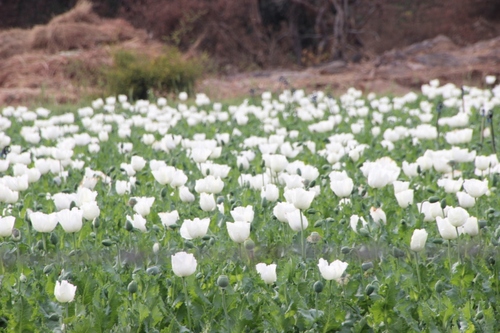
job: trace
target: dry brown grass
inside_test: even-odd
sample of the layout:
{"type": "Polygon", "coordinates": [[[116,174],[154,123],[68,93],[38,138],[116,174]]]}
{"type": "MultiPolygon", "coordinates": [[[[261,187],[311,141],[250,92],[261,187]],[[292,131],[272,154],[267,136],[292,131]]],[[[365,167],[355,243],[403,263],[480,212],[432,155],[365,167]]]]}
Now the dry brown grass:
{"type": "Polygon", "coordinates": [[[29,49],[29,31],[21,29],[8,29],[10,30],[0,32],[0,59],[5,59],[16,54],[22,53],[29,49]]]}
{"type": "Polygon", "coordinates": [[[111,53],[115,49],[125,49],[140,50],[149,54],[160,54],[162,43],[151,41],[144,30],[136,29],[123,19],[107,19],[101,18],[92,12],[92,4],[87,1],[80,1],[77,6],[70,11],[54,18],[46,25],[40,25],[30,29],[11,29],[0,33],[0,104],[20,102],[26,99],[32,99],[34,95],[43,93],[48,96],[52,96],[57,101],[70,101],[75,100],[84,93],[98,92],[100,88],[97,84],[97,77],[103,65],[111,65],[112,61],[111,53]]]}

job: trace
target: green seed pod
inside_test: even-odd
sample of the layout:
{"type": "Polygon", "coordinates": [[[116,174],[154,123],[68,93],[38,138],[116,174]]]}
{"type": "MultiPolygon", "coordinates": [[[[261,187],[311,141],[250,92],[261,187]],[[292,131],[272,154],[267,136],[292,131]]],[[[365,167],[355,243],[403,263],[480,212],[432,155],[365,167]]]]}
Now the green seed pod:
{"type": "Polygon", "coordinates": [[[323,290],[324,286],[322,282],[320,281],[316,281],[313,286],[314,291],[317,293],[321,293],[323,290]]]}
{"type": "Polygon", "coordinates": [[[220,275],[217,280],[217,284],[219,287],[224,289],[225,288],[229,286],[229,280],[228,276],[224,275],[220,275]]]}
{"type": "Polygon", "coordinates": [[[372,262],[366,262],[361,265],[363,271],[366,271],[373,268],[374,266],[372,262]]]}
{"type": "Polygon", "coordinates": [[[428,199],[429,203],[435,203],[441,200],[440,199],[440,198],[436,196],[433,196],[428,199]]]}
{"type": "Polygon", "coordinates": [[[441,238],[436,238],[432,240],[432,243],[437,244],[443,244],[444,242],[445,241],[441,238]]]}
{"type": "Polygon", "coordinates": [[[207,241],[211,239],[211,236],[207,235],[206,235],[202,237],[202,240],[207,241]]]}
{"type": "Polygon", "coordinates": [[[200,273],[197,273],[195,277],[196,277],[197,280],[199,280],[203,278],[203,273],[199,272],[200,273]]]}
{"type": "Polygon", "coordinates": [[[42,240],[39,240],[36,244],[36,248],[39,250],[43,250],[44,249],[44,245],[42,240]]]}
{"type": "Polygon", "coordinates": [[[393,253],[394,257],[399,258],[401,258],[405,256],[405,252],[402,250],[398,248],[394,247],[393,249],[393,253]]]}
{"type": "Polygon", "coordinates": [[[369,296],[375,291],[375,286],[374,286],[371,284],[369,284],[365,289],[365,293],[368,297],[369,296]]]}
{"type": "Polygon", "coordinates": [[[347,254],[351,253],[352,249],[350,247],[344,246],[341,249],[341,253],[343,254],[347,254]]]}
{"type": "Polygon", "coordinates": [[[106,239],[102,241],[102,245],[103,245],[107,247],[111,246],[115,244],[113,241],[109,239],[106,239]]]}
{"type": "Polygon", "coordinates": [[[306,210],[306,214],[311,214],[309,215],[315,214],[318,212],[314,209],[312,208],[308,208],[310,209],[306,210]]]}
{"type": "Polygon", "coordinates": [[[50,274],[53,270],[54,269],[54,265],[52,264],[48,264],[50,265],[46,265],[43,270],[43,273],[46,275],[50,274]]]}
{"type": "Polygon", "coordinates": [[[187,248],[191,248],[191,249],[195,247],[193,243],[191,241],[187,241],[187,239],[184,243],[184,244],[187,248]]]}
{"type": "Polygon", "coordinates": [[[441,208],[444,209],[445,209],[447,205],[446,200],[447,199],[442,199],[441,202],[441,208]]]}
{"type": "Polygon", "coordinates": [[[484,317],[484,313],[481,311],[480,311],[476,314],[475,319],[478,320],[482,320],[484,317]]]}
{"type": "Polygon", "coordinates": [[[316,221],[314,225],[315,228],[322,226],[324,224],[325,220],[319,219],[321,220],[316,221]]]}
{"type": "Polygon", "coordinates": [[[251,239],[250,238],[248,239],[244,242],[245,249],[248,251],[252,251],[255,247],[255,242],[251,239]]]}
{"type": "Polygon", "coordinates": [[[50,240],[51,244],[56,245],[58,244],[59,240],[59,239],[56,233],[52,232],[50,235],[50,240]]]}
{"type": "Polygon", "coordinates": [[[210,238],[209,243],[209,245],[213,246],[215,243],[215,238],[211,237],[213,238],[210,238]]]}
{"type": "Polygon", "coordinates": [[[445,287],[443,282],[440,280],[438,280],[435,285],[434,287],[435,291],[439,294],[443,292],[445,287]]]}
{"type": "Polygon", "coordinates": [[[309,183],[309,187],[311,188],[316,186],[316,180],[314,180],[309,183]]]}
{"type": "Polygon", "coordinates": [[[62,281],[63,280],[73,280],[73,277],[71,272],[69,271],[64,271],[64,273],[60,275],[59,279],[62,281]]]}
{"type": "Polygon", "coordinates": [[[332,169],[331,168],[331,166],[326,164],[322,166],[321,169],[325,171],[332,169]]]}
{"type": "Polygon", "coordinates": [[[146,269],[146,273],[150,275],[158,275],[160,273],[160,269],[156,266],[151,266],[153,267],[150,267],[146,269]]]}
{"type": "Polygon", "coordinates": [[[59,315],[56,313],[54,313],[50,315],[49,318],[50,321],[59,321],[59,315]]]}
{"type": "Polygon", "coordinates": [[[330,218],[326,218],[325,221],[325,222],[330,223],[336,222],[335,221],[333,218],[329,217],[330,218]]]}
{"type": "Polygon", "coordinates": [[[482,219],[478,221],[479,227],[481,229],[485,228],[487,225],[487,221],[483,219],[482,219]]]}
{"type": "Polygon", "coordinates": [[[136,281],[132,281],[128,284],[127,288],[129,292],[129,293],[133,294],[137,292],[138,290],[138,285],[136,281]]]}
{"type": "Polygon", "coordinates": [[[217,204],[221,204],[224,203],[225,199],[224,196],[218,196],[217,199],[217,204]]]}
{"type": "Polygon", "coordinates": [[[358,230],[358,231],[361,236],[368,237],[370,234],[367,228],[363,227],[358,230]]]}
{"type": "Polygon", "coordinates": [[[166,187],[162,189],[161,192],[161,197],[164,198],[167,196],[168,192],[168,191],[167,187],[166,187]]]}
{"type": "Polygon", "coordinates": [[[95,228],[99,228],[101,224],[100,219],[101,218],[97,218],[95,219],[94,219],[92,223],[94,227],[95,228]]]}

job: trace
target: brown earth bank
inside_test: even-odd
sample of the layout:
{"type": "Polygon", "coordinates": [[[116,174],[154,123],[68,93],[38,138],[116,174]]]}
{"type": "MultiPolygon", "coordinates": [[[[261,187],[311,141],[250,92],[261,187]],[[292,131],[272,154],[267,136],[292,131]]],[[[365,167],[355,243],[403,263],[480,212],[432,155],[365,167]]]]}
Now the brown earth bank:
{"type": "MultiPolygon", "coordinates": [[[[212,20],[206,21],[205,30],[198,30],[203,15],[213,9],[204,7],[188,20],[186,16],[190,8],[207,2],[191,0],[166,2],[143,0],[129,3],[123,0],[112,15],[129,18],[107,18],[97,15],[109,1],[101,1],[99,7],[83,1],[71,11],[54,17],[46,24],[24,29],[14,28],[0,31],[0,105],[25,103],[35,100],[46,100],[54,102],[74,102],[86,94],[99,95],[95,74],[101,67],[112,63],[111,51],[118,49],[137,50],[151,54],[160,54],[165,41],[156,36],[169,36],[169,40],[186,51],[188,56],[208,51],[218,64],[219,75],[212,74],[199,82],[196,90],[217,99],[238,98],[266,90],[277,91],[287,88],[326,89],[333,93],[341,92],[352,86],[367,92],[390,93],[396,94],[418,89],[424,83],[434,78],[458,84],[481,85],[486,74],[500,75],[499,2],[486,0],[434,1],[365,1],[365,8],[358,5],[364,1],[344,1],[366,18],[357,38],[352,39],[352,33],[346,34],[343,55],[333,57],[333,52],[322,54],[314,44],[300,43],[300,66],[295,63],[293,54],[286,53],[283,47],[294,43],[289,35],[290,29],[281,21],[283,32],[281,50],[277,42],[274,50],[267,48],[269,40],[262,36],[261,44],[254,42],[249,31],[244,39],[230,33],[239,29],[229,26],[215,34],[207,32],[206,28],[214,28],[212,20]],[[169,28],[161,21],[163,8],[177,9],[170,12],[184,18],[169,28]],[[147,16],[156,9],[156,18],[147,16]],[[236,70],[243,64],[246,71],[236,70]]],[[[229,15],[231,9],[239,20],[246,4],[257,6],[254,19],[263,21],[262,6],[272,2],[242,0],[239,7],[219,8],[223,15],[229,15]]],[[[0,2],[0,22],[4,22],[2,16],[12,2],[0,2]]],[[[323,4],[320,0],[308,2],[293,0],[294,3],[323,4]]],[[[287,4],[290,0],[272,0],[277,3],[287,4]]],[[[222,0],[209,2],[223,4],[222,0]]]]}

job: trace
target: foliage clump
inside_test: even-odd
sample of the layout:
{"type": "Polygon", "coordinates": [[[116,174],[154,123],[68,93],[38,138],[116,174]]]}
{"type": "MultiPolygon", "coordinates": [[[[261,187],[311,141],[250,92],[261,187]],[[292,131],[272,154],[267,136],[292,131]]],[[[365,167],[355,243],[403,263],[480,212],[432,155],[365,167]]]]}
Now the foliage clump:
{"type": "Polygon", "coordinates": [[[203,60],[196,58],[185,59],[178,49],[174,48],[168,48],[161,55],[154,57],[148,55],[122,50],[115,52],[113,56],[113,65],[105,71],[106,83],[111,94],[126,94],[135,99],[146,99],[151,92],[165,93],[185,91],[192,92],[195,82],[201,75],[203,71],[203,60]]]}

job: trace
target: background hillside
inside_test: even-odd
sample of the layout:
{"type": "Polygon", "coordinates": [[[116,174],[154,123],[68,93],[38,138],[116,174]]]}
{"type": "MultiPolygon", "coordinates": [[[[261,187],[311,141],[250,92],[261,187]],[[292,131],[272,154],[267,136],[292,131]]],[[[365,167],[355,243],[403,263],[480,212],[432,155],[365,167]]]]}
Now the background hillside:
{"type": "MultiPolygon", "coordinates": [[[[296,65],[313,65],[337,59],[356,62],[372,58],[388,50],[406,46],[441,34],[447,36],[457,45],[465,45],[500,35],[500,2],[496,0],[421,0],[417,1],[399,0],[214,0],[99,0],[93,6],[94,12],[100,16],[110,18],[123,18],[137,28],[145,29],[151,38],[176,45],[184,52],[206,52],[216,60],[220,70],[231,71],[245,69],[288,67],[296,65]]],[[[52,18],[74,7],[77,0],[18,0],[0,2],[0,29],[13,28],[30,28],[36,25],[48,23],[52,18]]]]}
{"type": "Polygon", "coordinates": [[[86,95],[100,95],[118,92],[106,90],[110,85],[109,68],[117,64],[116,51],[139,52],[153,59],[166,54],[162,61],[132,64],[127,72],[115,72],[114,81],[128,83],[122,78],[131,72],[130,83],[148,79],[141,83],[142,97],[149,93],[149,85],[161,94],[174,91],[184,80],[190,88],[195,79],[197,91],[204,91],[217,98],[228,98],[271,90],[295,87],[309,89],[344,90],[351,86],[367,91],[396,93],[416,89],[433,77],[457,84],[480,84],[487,74],[500,75],[500,2],[496,0],[419,0],[210,0],[104,0],[91,2],[71,0],[19,0],[0,2],[0,104],[21,102],[36,99],[50,99],[56,102],[75,101],[86,95]],[[172,77],[172,70],[189,69],[190,77],[166,81],[154,66],[159,66],[172,77]],[[150,69],[138,79],[136,72],[144,68],[150,69]],[[204,64],[190,63],[191,59],[206,59],[204,64]],[[204,73],[203,81],[196,79],[204,73]]]}

